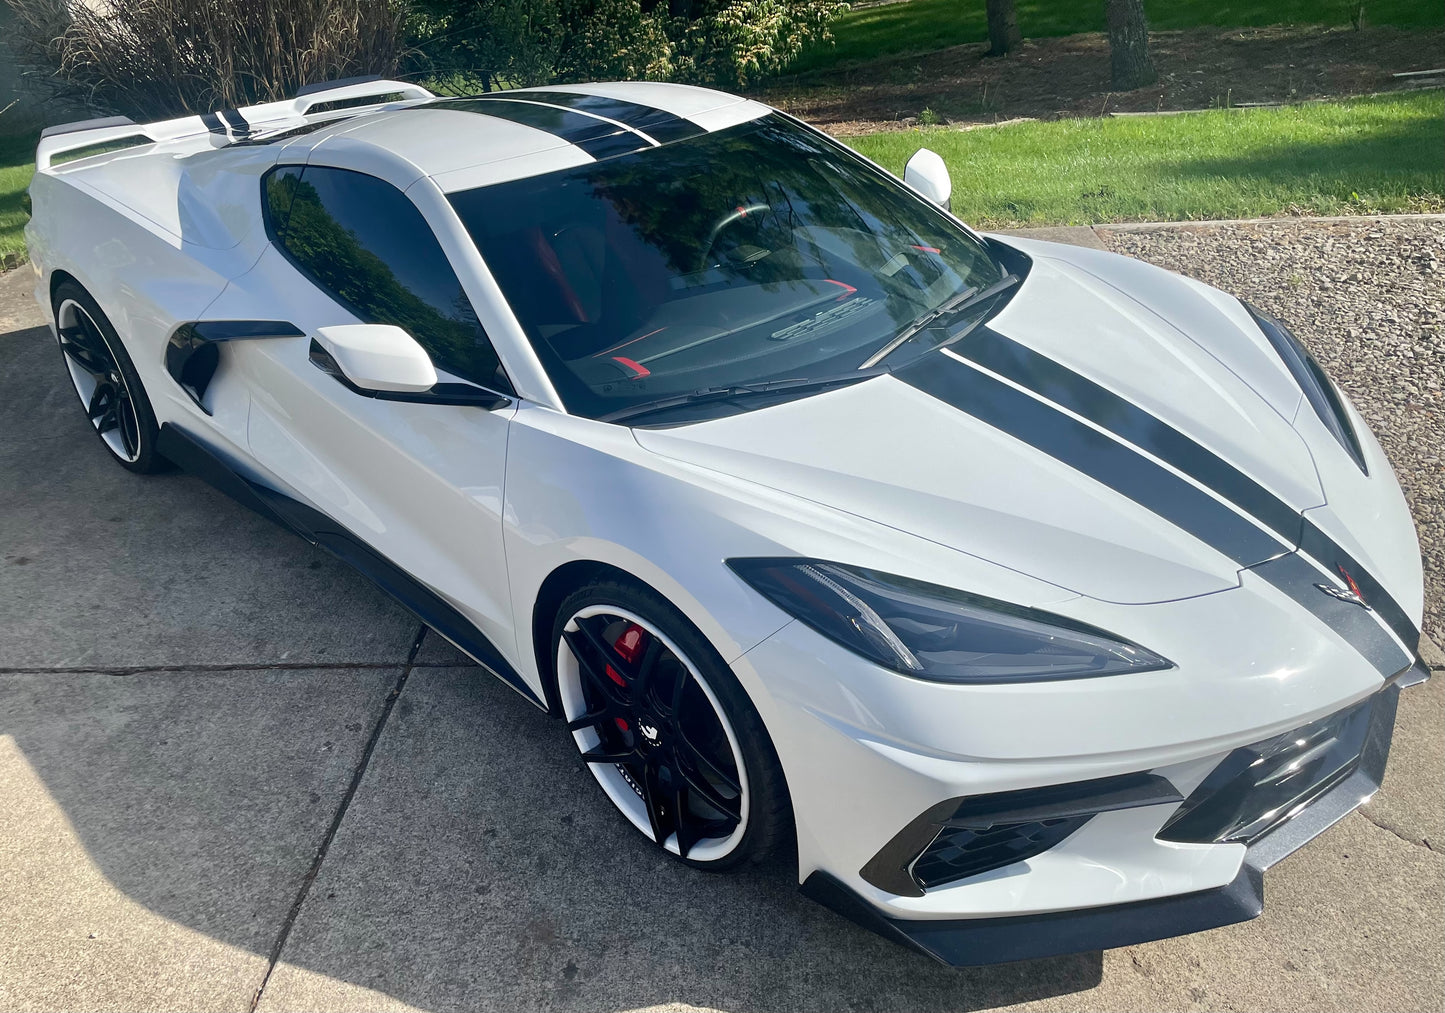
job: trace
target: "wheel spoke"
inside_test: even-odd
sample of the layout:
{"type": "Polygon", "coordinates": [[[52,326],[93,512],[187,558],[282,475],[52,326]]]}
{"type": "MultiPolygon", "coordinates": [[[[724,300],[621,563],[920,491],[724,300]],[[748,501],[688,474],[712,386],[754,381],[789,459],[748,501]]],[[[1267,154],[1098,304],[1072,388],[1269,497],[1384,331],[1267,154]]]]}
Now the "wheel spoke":
{"type": "Polygon", "coordinates": [[[638,664],[635,682],[635,693],[638,698],[644,697],[649,689],[662,655],[666,650],[658,638],[654,636],[648,636],[648,641],[641,660],[638,664]]]}
{"type": "Polygon", "coordinates": [[[628,682],[632,682],[635,675],[634,668],[617,651],[614,645],[610,644],[585,620],[577,620],[577,626],[582,635],[604,663],[614,669],[628,682]]]}
{"type": "Polygon", "coordinates": [[[642,783],[644,791],[644,799],[655,841],[662,846],[676,828],[676,814],[671,811],[671,793],[666,790],[661,782],[656,764],[646,763],[642,783]]]}
{"type": "Polygon", "coordinates": [[[612,713],[612,708],[604,703],[601,707],[589,711],[567,722],[566,728],[571,733],[585,728],[597,726],[612,713]]]}
{"type": "Polygon", "coordinates": [[[694,792],[707,804],[733,821],[740,821],[741,817],[740,797],[728,798],[723,795],[704,777],[692,773],[684,768],[679,771],[690,790],[694,792]]]}
{"type": "Polygon", "coordinates": [[[680,787],[672,793],[672,802],[675,820],[678,847],[680,856],[685,858],[702,835],[700,829],[693,825],[697,822],[690,812],[687,805],[687,788],[680,787]]]}
{"type": "Polygon", "coordinates": [[[115,387],[107,381],[97,385],[87,407],[87,414],[97,431],[103,434],[117,428],[120,424],[115,387]]]}
{"type": "Polygon", "coordinates": [[[637,753],[633,750],[616,751],[607,749],[599,745],[599,746],[581,753],[581,758],[588,763],[611,764],[623,764],[633,762],[637,759],[637,753]]]}
{"type": "Polygon", "coordinates": [[[714,760],[694,744],[678,724],[676,732],[679,742],[679,754],[687,757],[702,774],[711,776],[722,783],[723,787],[737,795],[741,795],[741,785],[737,778],[725,770],[714,760]]]}
{"type": "MultiPolygon", "coordinates": [[[[627,690],[619,685],[605,674],[605,668],[599,669],[596,661],[592,656],[598,648],[594,640],[585,633],[563,630],[563,637],[577,661],[581,673],[609,700],[626,708],[629,702],[627,690]]],[[[581,631],[585,628],[580,621],[577,628],[581,631]]]]}
{"type": "Polygon", "coordinates": [[[114,366],[107,346],[81,322],[74,326],[60,329],[59,333],[63,350],[83,369],[95,376],[108,375],[114,366]]]}

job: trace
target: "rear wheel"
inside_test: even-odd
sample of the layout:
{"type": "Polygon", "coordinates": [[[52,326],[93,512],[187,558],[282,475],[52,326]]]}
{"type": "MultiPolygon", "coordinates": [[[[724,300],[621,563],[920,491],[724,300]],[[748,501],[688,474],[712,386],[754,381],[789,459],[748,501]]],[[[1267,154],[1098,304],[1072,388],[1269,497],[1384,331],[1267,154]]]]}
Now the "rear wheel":
{"type": "Polygon", "coordinates": [[[558,690],[568,728],[589,770],[612,802],[633,826],[672,855],[697,868],[722,869],[767,856],[790,829],[790,806],[775,752],[749,699],[709,643],[668,602],[649,590],[618,582],[603,582],[574,593],[562,605],[552,631],[558,690]]]}
{"type": "Polygon", "coordinates": [[[89,421],[108,452],[122,467],[144,474],[162,469],[165,462],[156,451],[158,432],[153,412],[135,369],[112,325],[89,294],[72,281],[58,285],[53,302],[59,343],[69,375],[89,421]]]}

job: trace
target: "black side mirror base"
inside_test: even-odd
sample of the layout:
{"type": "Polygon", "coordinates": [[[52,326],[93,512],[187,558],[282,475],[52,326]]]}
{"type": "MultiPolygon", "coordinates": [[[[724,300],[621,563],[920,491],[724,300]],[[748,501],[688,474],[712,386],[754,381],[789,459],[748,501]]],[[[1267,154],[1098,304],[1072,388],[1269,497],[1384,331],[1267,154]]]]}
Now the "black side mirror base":
{"type": "Polygon", "coordinates": [[[512,398],[467,383],[439,382],[428,390],[413,392],[374,390],[359,387],[346,377],[332,356],[313,338],[309,350],[310,361],[323,372],[331,376],[349,390],[361,396],[379,400],[410,403],[477,407],[490,412],[512,404],[512,398]]]}

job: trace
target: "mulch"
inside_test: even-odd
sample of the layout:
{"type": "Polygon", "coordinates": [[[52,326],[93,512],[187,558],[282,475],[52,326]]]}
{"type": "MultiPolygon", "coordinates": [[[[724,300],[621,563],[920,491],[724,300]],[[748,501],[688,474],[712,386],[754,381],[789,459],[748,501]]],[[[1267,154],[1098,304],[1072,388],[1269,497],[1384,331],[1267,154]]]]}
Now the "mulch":
{"type": "Polygon", "coordinates": [[[1393,73],[1445,67],[1445,32],[1384,28],[1275,27],[1256,29],[1205,28],[1151,33],[1151,51],[1161,78],[1155,86],[1123,93],[1110,90],[1107,37],[1100,32],[1030,41],[1002,58],[987,57],[985,44],[967,44],[929,53],[903,55],[774,81],[759,97],[835,134],[844,135],[912,127],[925,108],[947,123],[978,124],[1023,117],[1041,119],[1293,102],[1411,88],[1411,79],[1395,79],[1393,73]]]}

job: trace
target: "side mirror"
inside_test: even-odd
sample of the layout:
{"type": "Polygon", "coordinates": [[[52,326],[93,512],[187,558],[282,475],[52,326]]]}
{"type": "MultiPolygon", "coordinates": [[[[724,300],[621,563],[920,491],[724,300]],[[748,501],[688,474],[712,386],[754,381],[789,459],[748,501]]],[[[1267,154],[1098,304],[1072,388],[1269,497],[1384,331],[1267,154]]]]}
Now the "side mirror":
{"type": "Polygon", "coordinates": [[[399,326],[380,324],[355,324],[324,327],[316,330],[315,341],[332,360],[342,379],[364,392],[398,392],[417,393],[430,390],[439,381],[435,369],[427,353],[415,339],[399,326]]]}
{"type": "Polygon", "coordinates": [[[904,182],[928,200],[949,211],[952,185],[948,170],[941,156],[927,148],[921,148],[910,158],[905,167],[904,182]]]}
{"type": "Polygon", "coordinates": [[[439,381],[435,368],[427,353],[413,337],[400,327],[380,324],[354,324],[318,328],[310,343],[309,358],[316,367],[331,376],[354,393],[377,400],[480,408],[491,412],[512,403],[509,397],[468,383],[439,381]]]}

